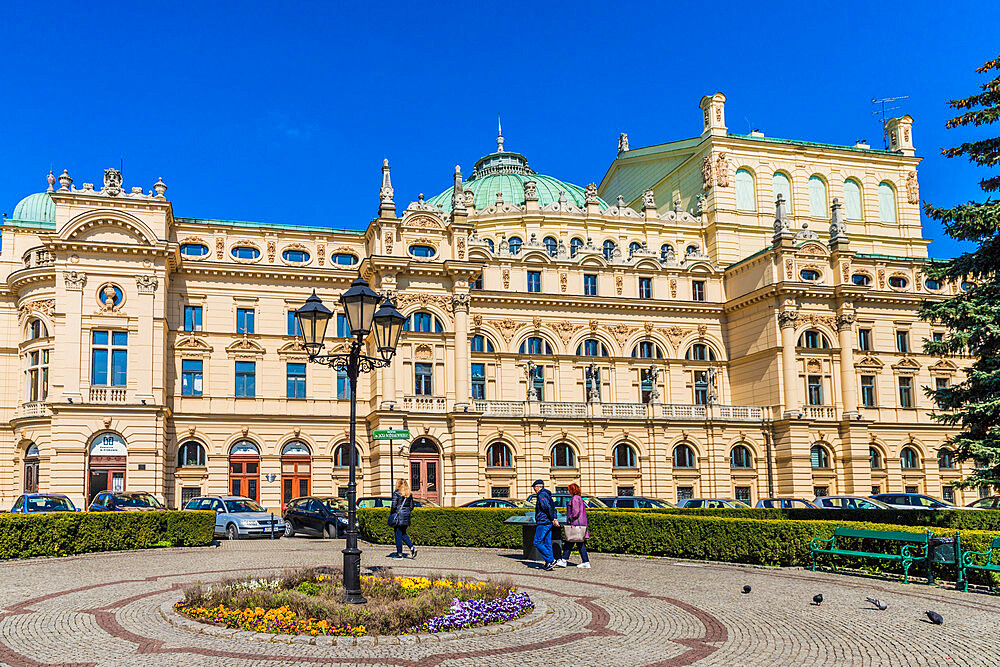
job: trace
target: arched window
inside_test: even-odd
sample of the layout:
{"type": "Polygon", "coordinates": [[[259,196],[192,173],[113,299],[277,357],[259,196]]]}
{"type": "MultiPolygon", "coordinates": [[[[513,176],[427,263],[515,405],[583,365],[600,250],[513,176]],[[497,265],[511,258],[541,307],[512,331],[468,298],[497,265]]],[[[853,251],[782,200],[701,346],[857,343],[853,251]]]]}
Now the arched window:
{"type": "Polygon", "coordinates": [[[831,467],[830,462],[830,456],[828,451],[823,445],[815,445],[810,448],[811,466],[814,469],[828,469],[831,467]]]}
{"type": "Polygon", "coordinates": [[[520,346],[519,351],[520,354],[538,355],[544,354],[548,355],[552,354],[552,350],[551,345],[547,341],[540,337],[535,336],[527,338],[520,346]]]}
{"type": "Polygon", "coordinates": [[[287,249],[282,252],[282,257],[286,262],[297,263],[307,263],[310,259],[310,254],[306,251],[299,249],[287,249]]]}
{"type": "Polygon", "coordinates": [[[793,210],[792,204],[791,189],[790,181],[787,175],[781,172],[775,172],[773,176],[773,191],[775,202],[779,194],[782,196],[786,204],[786,209],[787,213],[791,214],[793,210]]]}
{"type": "Polygon", "coordinates": [[[804,269],[800,270],[800,279],[807,282],[813,282],[821,280],[822,275],[820,272],[814,269],[804,269]]]}
{"type": "Polygon", "coordinates": [[[713,349],[707,345],[702,343],[695,343],[685,353],[685,360],[710,361],[716,361],[716,356],[713,349]]]}
{"type": "Polygon", "coordinates": [[[311,452],[306,444],[300,441],[291,441],[283,446],[281,453],[282,456],[311,456],[311,452]]]}
{"type": "Polygon", "coordinates": [[[493,240],[489,238],[487,238],[482,240],[486,241],[485,242],[488,248],[491,253],[495,252],[495,244],[493,240]]]}
{"type": "Polygon", "coordinates": [[[511,450],[506,444],[497,442],[490,445],[487,449],[486,455],[487,461],[487,467],[496,468],[509,468],[513,467],[513,458],[511,450]]]}
{"type": "Polygon", "coordinates": [[[359,261],[356,255],[348,253],[337,253],[330,256],[331,264],[343,266],[350,266],[355,264],[359,261]]]}
{"type": "Polygon", "coordinates": [[[847,179],[844,183],[845,205],[844,210],[846,219],[851,220],[863,220],[862,194],[860,185],[855,179],[847,179]]]}
{"type": "Polygon", "coordinates": [[[824,180],[818,176],[815,175],[810,177],[808,184],[808,189],[810,210],[810,216],[824,218],[827,216],[827,203],[826,184],[824,180]]]}
{"type": "Polygon", "coordinates": [[[671,244],[665,243],[660,246],[660,259],[665,260],[674,254],[674,250],[671,244]]]}
{"type": "Polygon", "coordinates": [[[663,353],[661,348],[652,341],[641,341],[633,348],[631,356],[634,358],[653,359],[651,358],[662,359],[663,357],[663,353]]]}
{"type": "Polygon", "coordinates": [[[629,256],[631,257],[634,253],[642,248],[642,245],[638,242],[634,241],[629,244],[629,256]]]}
{"type": "Polygon", "coordinates": [[[746,169],[740,169],[736,170],[735,179],[736,205],[738,211],[752,212],[756,211],[755,191],[755,187],[753,175],[746,169]]]}
{"type": "Polygon", "coordinates": [[[896,212],[895,191],[891,184],[887,182],[881,182],[878,187],[878,194],[880,221],[890,223],[896,223],[896,212]]]}
{"type": "MultiPolygon", "coordinates": [[[[350,450],[347,442],[337,446],[334,451],[333,464],[335,468],[350,468],[350,450]]],[[[355,449],[355,455],[357,459],[357,464],[360,468],[360,452],[356,446],[355,449]]]]}
{"type": "Polygon", "coordinates": [[[410,454],[438,454],[439,450],[434,441],[426,437],[421,437],[414,440],[410,448],[410,454]]]}
{"type": "Polygon", "coordinates": [[[408,318],[404,324],[403,330],[416,332],[427,333],[433,332],[440,333],[444,330],[440,319],[426,312],[416,312],[408,318]]]}
{"type": "Polygon", "coordinates": [[[554,257],[557,255],[558,249],[558,242],[554,237],[550,236],[546,236],[543,240],[543,245],[544,245],[549,256],[554,257]]]}
{"type": "Polygon", "coordinates": [[[260,252],[257,248],[250,246],[236,246],[231,249],[231,254],[235,259],[252,260],[260,258],[260,252]]]}
{"type": "Polygon", "coordinates": [[[869,286],[871,283],[871,277],[866,274],[857,273],[852,275],[852,284],[859,286],[869,286]]]}
{"type": "Polygon", "coordinates": [[[695,468],[695,457],[692,448],[688,445],[683,443],[676,446],[673,451],[673,468],[695,468]]]}
{"type": "Polygon", "coordinates": [[[613,466],[617,468],[637,468],[637,456],[634,448],[626,443],[620,443],[614,448],[613,455],[613,466]]]}
{"type": "Polygon", "coordinates": [[[882,459],[881,455],[878,449],[871,447],[869,448],[870,468],[873,470],[879,470],[883,468],[882,459]]]}
{"type": "Polygon", "coordinates": [[[907,287],[908,281],[905,277],[901,276],[890,276],[888,280],[890,287],[898,289],[903,289],[907,287]]]}
{"type": "Polygon", "coordinates": [[[495,352],[493,344],[489,339],[482,335],[476,334],[470,340],[470,352],[480,352],[493,353],[495,352]]]}
{"type": "Polygon", "coordinates": [[[409,246],[409,251],[410,255],[416,258],[431,258],[435,256],[436,252],[435,248],[428,245],[417,244],[409,246]]]}
{"type": "Polygon", "coordinates": [[[735,445],[731,451],[731,469],[747,469],[752,468],[752,457],[749,448],[743,445],[735,445]]]}
{"type": "Polygon", "coordinates": [[[209,247],[203,244],[191,243],[185,243],[180,246],[180,251],[183,257],[201,257],[209,255],[209,247]]]}
{"type": "Polygon", "coordinates": [[[611,240],[606,240],[603,244],[603,256],[607,261],[611,261],[614,255],[615,250],[617,246],[615,242],[611,240]]]}
{"type": "Polygon", "coordinates": [[[931,278],[925,279],[925,287],[930,291],[938,291],[942,289],[942,284],[939,280],[931,278]]]}
{"type": "Polygon", "coordinates": [[[578,356],[598,357],[597,356],[605,357],[609,356],[607,348],[603,343],[596,339],[586,339],[577,347],[576,354],[578,356]]]}
{"type": "Polygon", "coordinates": [[[181,445],[178,452],[178,467],[205,467],[206,463],[205,451],[203,446],[199,442],[190,441],[181,445]]]}
{"type": "Polygon", "coordinates": [[[940,469],[954,469],[957,467],[954,453],[948,449],[941,449],[938,453],[938,461],[940,469]]]}
{"type": "Polygon", "coordinates": [[[798,346],[813,349],[830,349],[830,344],[826,336],[817,330],[809,329],[802,333],[798,342],[798,346]]]}
{"type": "Polygon", "coordinates": [[[233,445],[230,451],[230,456],[259,456],[259,449],[252,441],[246,440],[240,440],[233,445]]]}
{"type": "Polygon", "coordinates": [[[33,340],[48,337],[48,331],[43,321],[38,318],[31,320],[29,327],[29,340],[33,340]]]}
{"type": "Polygon", "coordinates": [[[552,468],[575,468],[577,465],[576,453],[572,446],[567,443],[558,443],[552,450],[552,468]]]}
{"type": "Polygon", "coordinates": [[[907,446],[902,449],[900,454],[901,466],[904,469],[917,469],[920,467],[919,462],[919,457],[915,449],[907,446]]]}
{"type": "Polygon", "coordinates": [[[580,249],[584,246],[583,240],[575,236],[570,242],[570,246],[569,253],[571,258],[575,257],[580,249]]]}
{"type": "Polygon", "coordinates": [[[685,252],[686,255],[693,255],[699,253],[699,246],[695,245],[690,245],[686,247],[685,252]]]}
{"type": "Polygon", "coordinates": [[[511,236],[508,240],[508,245],[510,254],[515,255],[519,254],[523,242],[521,238],[517,236],[511,236]]]}

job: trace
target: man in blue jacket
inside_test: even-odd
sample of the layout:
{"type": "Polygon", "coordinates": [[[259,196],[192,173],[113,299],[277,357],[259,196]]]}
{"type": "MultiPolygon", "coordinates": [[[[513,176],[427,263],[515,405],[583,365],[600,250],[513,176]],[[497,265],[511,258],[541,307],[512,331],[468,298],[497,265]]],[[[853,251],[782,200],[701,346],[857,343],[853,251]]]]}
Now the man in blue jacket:
{"type": "Polygon", "coordinates": [[[543,480],[536,480],[533,486],[536,496],[535,520],[536,526],[534,544],[544,561],[544,569],[550,571],[554,569],[554,560],[551,542],[551,532],[553,527],[559,527],[557,516],[557,511],[554,505],[551,493],[545,488],[543,480]]]}

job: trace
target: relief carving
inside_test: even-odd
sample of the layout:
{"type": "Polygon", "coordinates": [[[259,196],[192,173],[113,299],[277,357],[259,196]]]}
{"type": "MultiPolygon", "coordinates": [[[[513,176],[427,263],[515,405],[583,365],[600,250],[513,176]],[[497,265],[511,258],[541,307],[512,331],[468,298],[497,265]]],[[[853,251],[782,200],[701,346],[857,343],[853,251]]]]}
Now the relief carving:
{"type": "Polygon", "coordinates": [[[704,156],[701,170],[703,182],[703,189],[708,190],[715,185],[715,178],[711,156],[704,156]]]}
{"type": "Polygon", "coordinates": [[[508,290],[510,286],[510,270],[508,267],[504,267],[502,271],[502,280],[504,289],[508,290]]]}
{"type": "Polygon", "coordinates": [[[919,204],[919,189],[916,171],[912,171],[907,174],[905,186],[907,193],[907,200],[909,204],[919,204]]]}
{"type": "Polygon", "coordinates": [[[276,243],[272,240],[268,240],[266,246],[267,254],[269,263],[273,263],[274,261],[276,250],[276,243]]]}
{"type": "Polygon", "coordinates": [[[392,232],[387,231],[384,236],[384,243],[386,254],[392,254],[393,246],[393,236],[392,232]]]}
{"type": "Polygon", "coordinates": [[[421,344],[416,347],[414,355],[417,360],[431,360],[433,357],[433,352],[430,346],[425,344],[421,344]]]}
{"type": "Polygon", "coordinates": [[[779,311],[778,314],[779,328],[793,328],[798,317],[798,312],[794,310],[787,310],[785,311],[779,311]]]}
{"type": "Polygon", "coordinates": [[[79,291],[83,289],[86,283],[87,277],[85,273],[80,271],[68,271],[63,273],[66,289],[79,291]]]}
{"type": "Polygon", "coordinates": [[[320,243],[317,247],[317,261],[319,266],[324,266],[325,260],[325,245],[320,243]]]}
{"type": "Polygon", "coordinates": [[[551,326],[558,333],[564,344],[568,344],[575,332],[576,332],[583,328],[581,325],[571,323],[564,320],[559,320],[551,326]]]}
{"type": "Polygon", "coordinates": [[[500,332],[506,343],[509,344],[513,337],[515,331],[524,326],[524,323],[516,321],[510,318],[503,319],[505,320],[493,321],[491,322],[500,332]]]}
{"type": "Polygon", "coordinates": [[[670,291],[671,299],[676,299],[677,295],[677,278],[670,278],[670,291]]]}
{"type": "Polygon", "coordinates": [[[568,278],[566,273],[560,273],[560,282],[561,292],[565,293],[567,290],[567,284],[568,278]]]}
{"type": "Polygon", "coordinates": [[[216,237],[216,255],[218,260],[222,260],[224,256],[225,244],[225,240],[221,237],[216,237]]]}
{"type": "Polygon", "coordinates": [[[633,327],[623,324],[604,326],[604,330],[611,334],[620,345],[624,345],[629,336],[638,331],[638,327],[633,327]]]}
{"type": "Polygon", "coordinates": [[[729,164],[726,152],[719,152],[719,155],[717,161],[716,178],[718,187],[728,187],[730,182],[729,175],[729,164]]]}
{"type": "Polygon", "coordinates": [[[158,280],[155,276],[149,275],[140,275],[136,277],[137,290],[141,294],[151,294],[155,292],[158,286],[158,280]]]}
{"type": "Polygon", "coordinates": [[[464,260],[465,256],[465,239],[461,235],[458,239],[457,248],[458,260],[464,260]]]}
{"type": "Polygon", "coordinates": [[[619,275],[616,275],[615,278],[616,292],[618,296],[622,296],[623,286],[623,276],[619,275]]]}

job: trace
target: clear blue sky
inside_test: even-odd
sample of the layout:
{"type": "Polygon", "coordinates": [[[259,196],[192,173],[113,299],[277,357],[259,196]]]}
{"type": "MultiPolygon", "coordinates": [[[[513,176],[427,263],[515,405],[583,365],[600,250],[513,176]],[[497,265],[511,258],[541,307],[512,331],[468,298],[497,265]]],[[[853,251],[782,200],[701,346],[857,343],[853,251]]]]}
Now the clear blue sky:
{"type": "MultiPolygon", "coordinates": [[[[496,115],[502,112],[507,149],[525,153],[534,169],[580,184],[600,180],[616,152],[618,132],[627,131],[633,148],[691,136],[700,132],[699,99],[720,89],[728,96],[727,119],[731,132],[759,128],[769,136],[846,144],[865,137],[875,146],[881,141],[870,98],[908,95],[897,112],[913,115],[922,197],[940,206],[985,197],[976,184],[985,173],[958,159],[944,160],[939,149],[1000,128],[945,132],[946,100],[971,94],[984,79],[972,70],[1000,53],[1000,2],[821,3],[687,2],[653,3],[457,3],[208,2],[133,4],[7,3],[3,10],[0,121],[0,210],[10,213],[21,196],[44,189],[46,171],[68,168],[76,183],[101,182],[103,169],[125,159],[125,185],[149,187],[162,175],[176,215],[363,228],[376,212],[382,158],[390,158],[397,205],[447,189],[456,162],[469,174],[475,160],[495,147],[496,115]]],[[[960,250],[934,223],[924,221],[933,256],[947,257],[960,250]]]]}

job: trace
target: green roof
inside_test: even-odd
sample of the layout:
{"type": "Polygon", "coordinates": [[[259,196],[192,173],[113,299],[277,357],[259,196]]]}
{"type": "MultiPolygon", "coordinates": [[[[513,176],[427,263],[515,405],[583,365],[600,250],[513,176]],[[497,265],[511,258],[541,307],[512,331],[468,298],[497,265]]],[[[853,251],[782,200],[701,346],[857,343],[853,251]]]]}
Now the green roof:
{"type": "MultiPolygon", "coordinates": [[[[504,202],[519,205],[525,204],[524,182],[535,181],[540,207],[559,201],[561,193],[565,193],[566,201],[581,208],[585,208],[586,200],[584,188],[547,175],[507,173],[486,175],[463,183],[463,188],[474,192],[474,209],[481,210],[496,202],[496,194],[501,193],[504,202]]],[[[453,186],[428,200],[428,203],[436,207],[440,205],[446,211],[451,211],[453,186]]],[[[601,211],[610,206],[604,200],[598,199],[601,211]]]]}
{"type": "Polygon", "coordinates": [[[29,195],[20,201],[13,210],[12,220],[36,222],[55,224],[56,220],[56,206],[52,199],[48,193],[43,192],[29,195]]]}
{"type": "Polygon", "coordinates": [[[866,153],[874,153],[888,155],[901,155],[901,152],[897,151],[849,146],[828,143],[804,141],[761,136],[746,135],[734,133],[728,133],[727,137],[767,143],[775,143],[806,146],[810,146],[866,153]]]}
{"type": "Polygon", "coordinates": [[[175,216],[175,221],[183,223],[234,227],[251,229],[260,228],[268,228],[314,232],[337,233],[356,235],[365,235],[365,230],[338,229],[329,227],[317,226],[258,222],[182,217],[175,216]]]}

